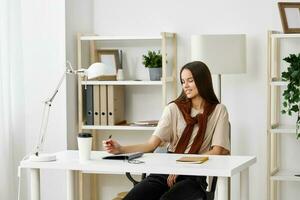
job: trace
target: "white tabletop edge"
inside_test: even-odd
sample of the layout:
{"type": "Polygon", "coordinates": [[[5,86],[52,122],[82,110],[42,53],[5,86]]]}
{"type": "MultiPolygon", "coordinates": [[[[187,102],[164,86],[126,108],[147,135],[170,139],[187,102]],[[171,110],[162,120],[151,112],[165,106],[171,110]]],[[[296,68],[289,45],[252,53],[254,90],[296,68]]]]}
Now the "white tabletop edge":
{"type": "Polygon", "coordinates": [[[236,174],[242,171],[255,163],[256,163],[257,159],[256,161],[256,157],[252,156],[252,158],[248,160],[248,161],[241,165],[231,171],[231,176],[236,174]]]}
{"type": "Polygon", "coordinates": [[[58,160],[54,162],[33,162],[26,160],[20,163],[21,168],[55,169],[68,170],[77,170],[89,173],[119,174],[123,174],[126,172],[130,172],[134,174],[146,173],[177,174],[193,175],[218,176],[229,177],[249,167],[256,162],[256,158],[253,156],[209,156],[209,161],[202,164],[178,164],[175,160],[183,155],[178,154],[158,154],[154,156],[151,154],[146,154],[139,160],[145,160],[148,165],[144,164],[130,164],[124,161],[112,161],[102,160],[100,157],[108,153],[102,152],[93,152],[97,158],[93,161],[89,161],[85,163],[78,163],[78,152],[69,150],[56,153],[58,160]],[[221,161],[219,160],[224,160],[226,167],[222,166],[218,166],[221,161]],[[73,158],[66,161],[61,159],[65,156],[73,158]],[[161,160],[167,164],[162,166],[161,160]],[[122,162],[122,167],[119,166],[122,162]]]}

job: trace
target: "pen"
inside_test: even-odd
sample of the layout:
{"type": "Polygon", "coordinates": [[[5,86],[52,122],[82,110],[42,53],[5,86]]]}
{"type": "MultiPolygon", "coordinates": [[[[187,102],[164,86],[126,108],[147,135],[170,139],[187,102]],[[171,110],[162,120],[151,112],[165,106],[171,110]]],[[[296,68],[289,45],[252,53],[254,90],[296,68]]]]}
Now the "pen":
{"type": "MultiPolygon", "coordinates": [[[[109,135],[108,139],[106,140],[110,140],[112,136],[113,135],[109,135]]],[[[106,145],[107,144],[110,142],[106,141],[106,145]]]]}

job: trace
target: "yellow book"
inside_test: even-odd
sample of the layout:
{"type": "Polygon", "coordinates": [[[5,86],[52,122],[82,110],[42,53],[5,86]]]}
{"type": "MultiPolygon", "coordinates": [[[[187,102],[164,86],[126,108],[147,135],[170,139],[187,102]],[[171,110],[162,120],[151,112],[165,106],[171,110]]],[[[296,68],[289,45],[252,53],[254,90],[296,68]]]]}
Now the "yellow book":
{"type": "Polygon", "coordinates": [[[185,157],[182,157],[175,161],[182,163],[191,163],[200,164],[210,159],[208,158],[210,157],[205,157],[201,156],[203,157],[188,156],[183,156],[185,157]]]}

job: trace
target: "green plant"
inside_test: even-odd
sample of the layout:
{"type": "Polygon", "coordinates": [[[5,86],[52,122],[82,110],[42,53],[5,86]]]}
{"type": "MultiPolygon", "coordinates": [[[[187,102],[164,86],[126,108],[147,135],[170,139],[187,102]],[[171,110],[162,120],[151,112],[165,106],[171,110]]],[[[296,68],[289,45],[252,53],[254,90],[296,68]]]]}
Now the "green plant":
{"type": "Polygon", "coordinates": [[[296,131],[297,139],[299,139],[300,137],[299,129],[300,127],[300,115],[299,111],[300,103],[300,54],[296,55],[294,54],[290,54],[289,57],[284,58],[283,60],[289,63],[290,65],[287,69],[287,71],[282,72],[281,76],[283,80],[288,82],[287,89],[284,90],[283,95],[284,98],[283,103],[283,110],[281,111],[283,114],[287,114],[291,116],[293,112],[297,113],[296,127],[296,131]]]}
{"type": "Polygon", "coordinates": [[[159,50],[157,53],[154,51],[148,51],[147,55],[143,55],[143,63],[145,67],[152,68],[161,68],[162,66],[162,56],[159,50]]]}

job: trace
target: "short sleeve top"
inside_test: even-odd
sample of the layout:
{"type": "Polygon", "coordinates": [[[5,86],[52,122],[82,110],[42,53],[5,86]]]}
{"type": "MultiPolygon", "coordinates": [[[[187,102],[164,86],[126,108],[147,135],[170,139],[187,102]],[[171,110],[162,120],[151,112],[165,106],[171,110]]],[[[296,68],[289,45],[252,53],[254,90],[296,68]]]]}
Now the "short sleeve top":
{"type": "MultiPolygon", "coordinates": [[[[229,126],[228,113],[226,107],[222,104],[217,104],[214,110],[208,118],[207,126],[203,143],[198,153],[201,154],[206,152],[210,150],[214,145],[220,146],[230,151],[229,130],[229,126]]],[[[162,142],[168,144],[168,151],[173,152],[175,151],[178,142],[186,126],[186,123],[183,116],[181,112],[175,103],[171,103],[166,106],[160,119],[158,125],[153,134],[154,135],[160,138],[162,142]]],[[[197,134],[198,130],[198,123],[194,127],[191,138],[185,151],[186,154],[191,147],[194,139],[197,134]]],[[[192,108],[191,112],[191,116],[194,117],[199,113],[196,109],[192,108]]]]}

